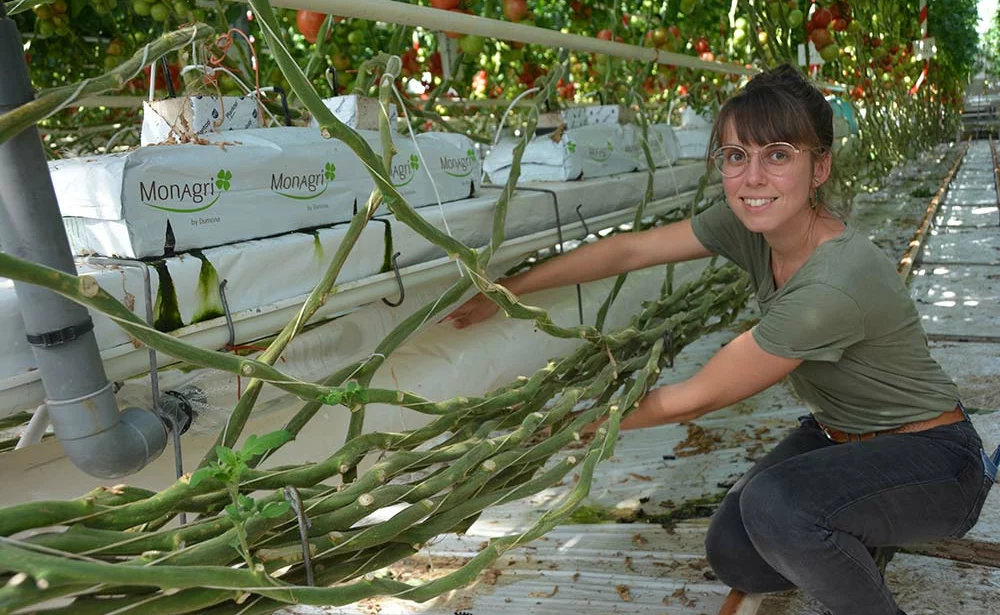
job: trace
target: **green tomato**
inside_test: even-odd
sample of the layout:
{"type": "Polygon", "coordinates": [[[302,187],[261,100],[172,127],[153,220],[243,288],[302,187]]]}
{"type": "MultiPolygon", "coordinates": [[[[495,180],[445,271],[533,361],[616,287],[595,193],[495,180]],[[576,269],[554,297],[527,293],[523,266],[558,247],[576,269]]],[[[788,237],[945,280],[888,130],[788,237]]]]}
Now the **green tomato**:
{"type": "Polygon", "coordinates": [[[832,43],[822,48],[819,52],[820,55],[825,62],[830,62],[836,59],[839,55],[840,51],[839,47],[835,44],[832,43]]]}
{"type": "Polygon", "coordinates": [[[133,9],[136,14],[140,16],[149,16],[151,11],[151,7],[149,3],[145,0],[134,0],[133,5],[133,9]]]}
{"type": "Polygon", "coordinates": [[[682,12],[686,15],[690,15],[697,5],[697,0],[681,0],[680,5],[681,12],[682,12]]]}
{"type": "Polygon", "coordinates": [[[790,12],[788,16],[788,23],[790,27],[795,28],[800,26],[804,20],[804,16],[802,10],[796,9],[790,12]]]}
{"type": "Polygon", "coordinates": [[[744,17],[740,17],[734,20],[734,29],[746,30],[748,25],[748,21],[744,17]]]}
{"type": "Polygon", "coordinates": [[[190,6],[182,0],[177,0],[173,5],[173,9],[176,14],[183,17],[188,15],[190,11],[190,6]]]}
{"type": "Polygon", "coordinates": [[[119,62],[118,58],[110,56],[104,58],[104,65],[106,72],[111,70],[118,66],[119,62]]]}
{"type": "Polygon", "coordinates": [[[37,31],[39,36],[44,38],[54,36],[56,28],[50,20],[39,20],[37,23],[37,31]]]}
{"type": "Polygon", "coordinates": [[[467,35],[459,38],[459,45],[463,52],[469,55],[477,55],[483,51],[485,43],[485,39],[482,37],[474,35],[467,35]]]}
{"type": "Polygon", "coordinates": [[[164,4],[159,2],[150,6],[150,16],[156,21],[161,22],[165,22],[168,18],[170,14],[170,9],[164,4]]]}
{"type": "Polygon", "coordinates": [[[364,43],[366,36],[364,32],[360,30],[352,30],[348,35],[348,42],[352,45],[360,45],[364,43]]]}
{"type": "Polygon", "coordinates": [[[733,29],[733,40],[734,44],[739,45],[745,42],[747,35],[746,30],[741,28],[733,29]]]}

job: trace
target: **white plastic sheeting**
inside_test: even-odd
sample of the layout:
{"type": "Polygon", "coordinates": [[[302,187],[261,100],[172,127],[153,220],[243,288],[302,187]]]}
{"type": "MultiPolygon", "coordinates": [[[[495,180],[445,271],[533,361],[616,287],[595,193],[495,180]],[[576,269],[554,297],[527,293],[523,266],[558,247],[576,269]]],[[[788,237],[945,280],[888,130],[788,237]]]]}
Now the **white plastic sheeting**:
{"type": "MultiPolygon", "coordinates": [[[[435,401],[459,395],[475,396],[523,375],[531,375],[551,358],[568,354],[581,341],[556,339],[534,330],[532,322],[508,319],[501,314],[471,329],[457,330],[447,323],[428,322],[424,329],[391,355],[374,380],[372,386],[412,391],[435,401]]],[[[368,356],[383,336],[424,302],[438,296],[455,277],[408,289],[412,298],[396,309],[377,303],[296,337],[278,366],[293,373],[313,374],[332,371],[356,358],[368,356]]],[[[0,491],[0,505],[39,499],[72,498],[104,482],[81,474],[62,453],[59,442],[47,439],[40,444],[4,454],[4,463],[0,465],[0,482],[19,487],[0,491]]],[[[209,404],[192,433],[183,438],[184,467],[189,471],[214,443],[213,426],[221,425],[235,401],[235,383],[227,374],[211,375],[163,371],[163,388],[191,383],[202,386],[209,395],[209,404]]],[[[294,446],[285,447],[268,461],[275,466],[325,458],[342,444],[349,420],[348,410],[338,407],[324,407],[296,439],[294,446]]],[[[658,294],[665,272],[659,267],[631,274],[608,317],[608,330],[624,325],[641,302],[658,294]]],[[[302,403],[265,385],[262,404],[258,404],[245,433],[265,433],[281,428],[302,403]]],[[[547,309],[557,324],[572,325],[578,322],[576,289],[564,288],[525,296],[527,302],[547,309]]],[[[421,415],[392,406],[370,405],[367,411],[366,430],[396,430],[418,428],[426,419],[421,415]]],[[[174,481],[174,463],[169,446],[165,454],[128,480],[130,484],[152,489],[163,488],[174,481]]],[[[611,279],[582,286],[585,319],[590,323],[613,284],[611,279]]],[[[699,274],[706,260],[678,266],[675,279],[679,285],[699,274]]],[[[148,389],[141,381],[127,383],[120,401],[142,400],[148,389]]]]}
{"type": "MultiPolygon", "coordinates": [[[[217,285],[224,279],[229,307],[234,316],[239,341],[259,338],[281,327],[248,337],[242,334],[245,323],[260,312],[300,301],[312,288],[331,261],[346,232],[346,224],[304,233],[295,233],[204,249],[201,258],[186,254],[164,259],[159,269],[149,266],[154,304],[157,298],[176,298],[182,327],[176,334],[185,337],[208,328],[225,329],[224,319],[216,317],[222,307],[217,285]],[[211,318],[199,323],[198,315],[211,318]],[[160,270],[170,275],[161,279],[160,270]]],[[[509,241],[556,227],[556,197],[560,222],[565,230],[572,226],[581,237],[580,216],[591,221],[616,211],[625,215],[614,224],[626,222],[645,189],[646,174],[629,174],[586,181],[544,185],[557,195],[519,190],[509,202],[506,232],[509,241]]],[[[42,392],[11,281],[0,279],[0,348],[6,349],[0,355],[0,415],[34,408],[41,402],[42,392]]],[[[489,240],[493,208],[500,190],[484,189],[482,197],[449,203],[444,207],[429,206],[418,210],[429,222],[471,246],[485,245],[489,240]]],[[[338,278],[341,284],[375,278],[391,282],[391,274],[380,273],[386,251],[384,223],[371,222],[362,234],[338,278]]],[[[137,269],[78,265],[79,272],[93,275],[102,287],[144,318],[146,302],[141,273],[137,269]]],[[[115,370],[111,378],[130,377],[145,371],[145,351],[133,345],[126,334],[105,317],[94,313],[95,331],[104,359],[142,354],[124,371],[115,370]]],[[[446,256],[442,250],[390,216],[385,217],[392,230],[392,250],[400,253],[398,263],[403,268],[446,256]]],[[[695,187],[705,168],[699,162],[656,171],[654,193],[659,197],[674,196],[695,187]]],[[[365,298],[364,302],[395,296],[394,284],[387,284],[383,294],[365,298]]],[[[526,246],[522,255],[557,242],[554,234],[547,245],[526,246]]],[[[226,335],[213,340],[210,347],[222,347],[226,335]]],[[[678,201],[669,207],[682,207],[688,204],[678,201]]],[[[343,305],[345,311],[361,304],[343,305]]]]}
{"type": "MultiPolygon", "coordinates": [[[[524,181],[564,181],[602,177],[647,168],[645,155],[641,145],[642,133],[640,128],[632,124],[602,123],[582,126],[546,135],[537,136],[528,144],[521,162],[521,176],[524,181]]],[[[647,140],[655,166],[659,168],[673,163],[682,155],[672,127],[665,125],[653,125],[649,127],[647,140]]],[[[499,143],[485,159],[483,164],[485,172],[494,183],[504,183],[509,175],[517,140],[509,139],[499,143]]]]}

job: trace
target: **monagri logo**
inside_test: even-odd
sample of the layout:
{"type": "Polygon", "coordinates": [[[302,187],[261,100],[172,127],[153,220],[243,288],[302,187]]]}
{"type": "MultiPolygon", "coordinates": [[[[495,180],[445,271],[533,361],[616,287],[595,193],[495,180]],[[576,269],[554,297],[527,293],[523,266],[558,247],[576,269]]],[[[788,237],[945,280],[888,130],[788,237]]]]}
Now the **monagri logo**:
{"type": "Polygon", "coordinates": [[[477,158],[474,149],[468,149],[465,157],[460,158],[444,156],[440,157],[440,161],[441,169],[447,174],[453,177],[463,178],[469,176],[474,169],[477,158]]]}
{"type": "Polygon", "coordinates": [[[592,159],[598,162],[605,162],[611,157],[611,153],[613,150],[612,142],[609,140],[604,147],[591,146],[587,145],[587,155],[592,159]]]}
{"type": "Polygon", "coordinates": [[[204,182],[170,183],[162,183],[155,180],[148,183],[143,181],[139,181],[140,201],[147,206],[172,213],[193,213],[208,209],[218,201],[222,194],[230,189],[233,176],[230,171],[222,169],[218,171],[215,178],[204,182]]]}
{"type": "Polygon", "coordinates": [[[394,163],[391,168],[390,178],[392,185],[398,188],[405,186],[413,180],[420,167],[419,160],[416,154],[411,154],[408,162],[400,163],[394,163]]]}
{"type": "Polygon", "coordinates": [[[325,193],[328,186],[336,177],[336,167],[334,163],[328,162],[321,173],[305,174],[291,174],[287,175],[283,173],[271,174],[271,190],[280,196],[291,199],[300,200],[308,200],[316,198],[325,193]],[[290,194],[289,191],[308,192],[308,194],[290,194]]]}

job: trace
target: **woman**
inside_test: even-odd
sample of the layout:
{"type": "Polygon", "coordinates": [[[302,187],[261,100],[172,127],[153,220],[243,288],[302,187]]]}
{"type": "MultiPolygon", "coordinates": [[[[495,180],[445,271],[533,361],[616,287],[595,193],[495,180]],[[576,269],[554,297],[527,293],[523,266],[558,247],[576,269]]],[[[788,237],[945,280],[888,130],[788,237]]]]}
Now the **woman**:
{"type": "MultiPolygon", "coordinates": [[[[813,412],[732,488],[713,517],[706,539],[707,556],[719,578],[731,587],[752,594],[799,587],[820,601],[835,615],[897,615],[901,613],[886,585],[873,556],[877,549],[964,534],[975,522],[992,481],[985,473],[980,438],[959,405],[957,387],[930,356],[917,311],[891,260],[863,235],[829,211],[819,197],[819,188],[830,178],[833,131],[830,104],[793,67],[785,66],[758,75],[720,110],[711,135],[712,162],[721,174],[727,204],[718,204],[686,222],[600,240],[503,282],[515,295],[597,279],[651,266],[720,254],[749,272],[763,317],[757,325],[728,343],[691,379],[652,390],[622,423],[624,429],[687,421],[754,395],[788,376],[800,398],[813,412]]],[[[489,317],[498,308],[479,294],[448,316],[459,329],[489,317]]]]}

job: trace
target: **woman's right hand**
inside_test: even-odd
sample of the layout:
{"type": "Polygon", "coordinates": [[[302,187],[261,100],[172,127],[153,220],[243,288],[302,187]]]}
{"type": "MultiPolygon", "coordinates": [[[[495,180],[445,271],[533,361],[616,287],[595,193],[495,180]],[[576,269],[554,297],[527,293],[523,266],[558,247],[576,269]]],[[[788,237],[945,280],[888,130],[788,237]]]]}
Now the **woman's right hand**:
{"type": "Polygon", "coordinates": [[[478,293],[457,308],[442,320],[445,321],[452,321],[454,328],[461,329],[480,322],[486,320],[498,311],[499,307],[482,293],[478,293]]]}

